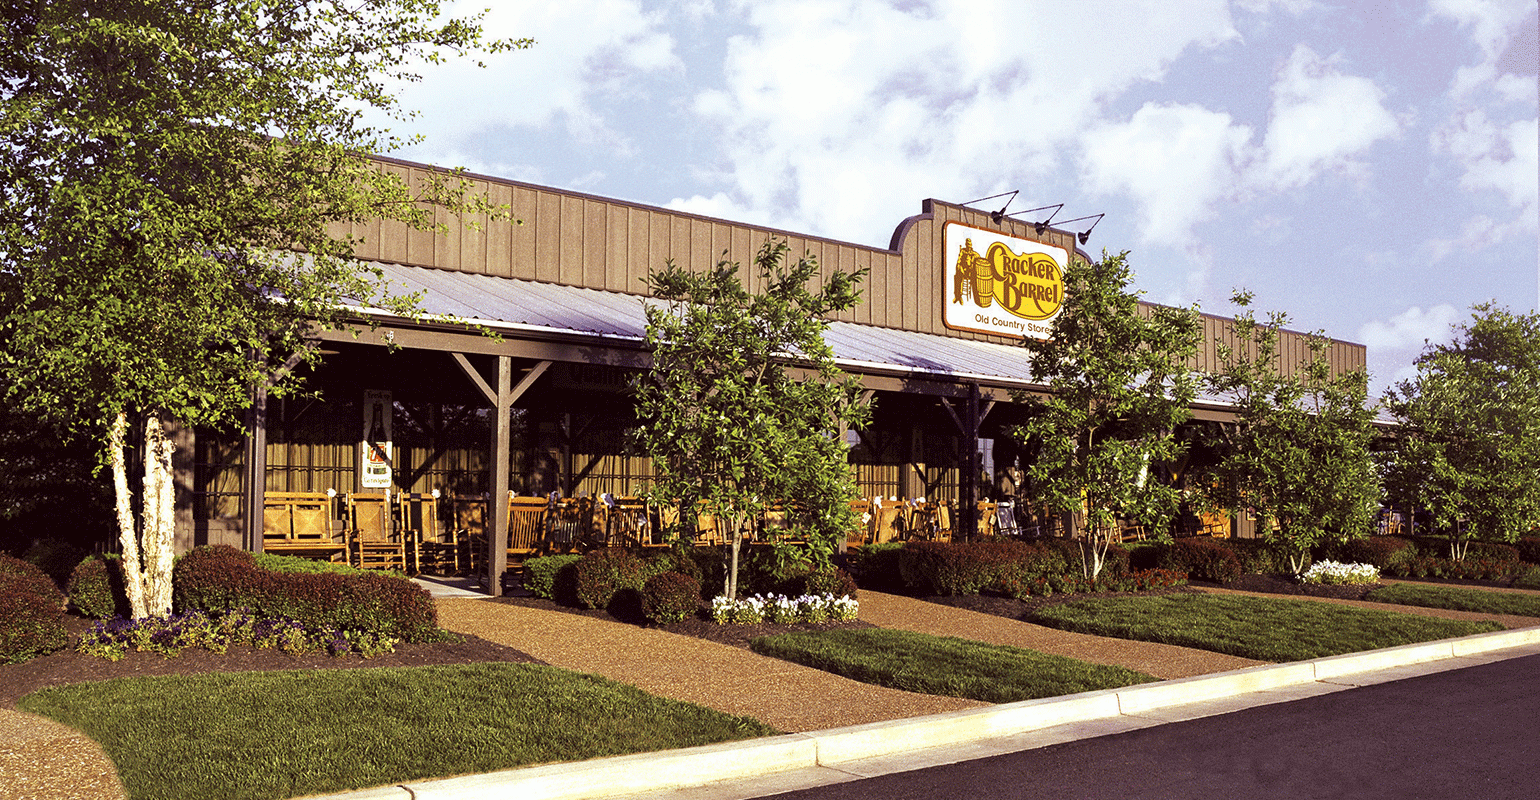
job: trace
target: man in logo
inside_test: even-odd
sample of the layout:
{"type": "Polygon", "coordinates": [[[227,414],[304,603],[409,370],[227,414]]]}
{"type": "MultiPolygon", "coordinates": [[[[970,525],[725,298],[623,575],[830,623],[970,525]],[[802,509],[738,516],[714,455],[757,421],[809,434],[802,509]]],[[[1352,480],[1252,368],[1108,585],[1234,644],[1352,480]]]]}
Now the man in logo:
{"type": "Polygon", "coordinates": [[[976,304],[982,307],[990,306],[993,299],[993,271],[986,258],[973,249],[970,237],[960,249],[954,277],[954,303],[962,304],[967,296],[972,296],[976,304]]]}

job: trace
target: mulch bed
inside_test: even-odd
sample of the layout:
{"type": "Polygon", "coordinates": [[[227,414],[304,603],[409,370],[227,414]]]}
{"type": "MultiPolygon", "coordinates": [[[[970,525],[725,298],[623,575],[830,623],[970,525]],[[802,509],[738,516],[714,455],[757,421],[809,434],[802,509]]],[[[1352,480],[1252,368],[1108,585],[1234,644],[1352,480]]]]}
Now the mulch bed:
{"type": "MultiPolygon", "coordinates": [[[[193,647],[172,658],[155,653],[130,652],[118,662],[81,654],[68,649],[17,664],[0,665],[0,707],[13,708],[20,697],[44,687],[124,677],[222,672],[405,667],[492,662],[544,663],[524,653],[474,636],[463,636],[459,643],[417,643],[397,645],[395,652],[366,659],[354,656],[292,655],[277,650],[235,645],[222,655],[193,647]]],[[[88,629],[93,621],[71,616],[66,623],[73,638],[88,629]]]]}
{"type": "MultiPolygon", "coordinates": [[[[275,650],[235,645],[222,655],[193,647],[172,658],[153,653],[130,652],[118,662],[81,654],[69,649],[18,664],[0,665],[0,707],[13,708],[20,697],[44,687],[124,677],[222,672],[405,667],[492,662],[545,663],[523,652],[467,634],[460,643],[418,643],[397,645],[395,652],[366,659],[352,656],[292,655],[275,650]]],[[[747,649],[751,640],[768,634],[849,627],[873,627],[865,622],[804,623],[787,625],[719,625],[709,620],[703,611],[698,618],[662,625],[646,622],[638,610],[616,605],[613,611],[576,608],[533,597],[504,597],[492,601],[581,615],[652,628],[747,649]]],[[[94,621],[71,616],[66,623],[73,638],[87,630],[94,621]]]]}

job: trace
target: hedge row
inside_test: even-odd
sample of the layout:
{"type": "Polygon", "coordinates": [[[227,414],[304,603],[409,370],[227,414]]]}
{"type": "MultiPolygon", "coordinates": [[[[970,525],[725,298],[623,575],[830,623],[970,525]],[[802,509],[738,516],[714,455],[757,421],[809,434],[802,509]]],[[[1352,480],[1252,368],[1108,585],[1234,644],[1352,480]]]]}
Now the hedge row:
{"type": "Polygon", "coordinates": [[[439,635],[436,610],[427,590],[401,578],[371,573],[285,573],[262,569],[252,553],[227,546],[199,547],[178,559],[173,576],[173,601],[178,612],[196,609],[216,613],[245,608],[258,616],[290,618],[311,626],[360,631],[393,637],[409,642],[432,640],[439,635]]]}
{"type": "MultiPolygon", "coordinates": [[[[722,576],[721,553],[704,547],[684,552],[671,551],[644,556],[628,550],[615,548],[591,551],[585,555],[562,555],[533,558],[524,562],[524,586],[536,596],[569,605],[613,609],[618,604],[639,607],[646,618],[660,622],[677,621],[694,614],[701,600],[716,587],[722,576]],[[693,585],[687,614],[681,588],[693,585]],[[665,575],[677,575],[685,580],[670,578],[656,580],[665,575]],[[714,580],[703,587],[702,575],[714,580]]],[[[747,558],[741,568],[745,575],[758,575],[759,591],[798,596],[805,594],[829,594],[855,597],[858,588],[850,574],[838,569],[816,570],[800,562],[772,572],[762,561],[756,566],[747,558]]],[[[744,581],[751,592],[755,583],[744,581]]]]}
{"type": "Polygon", "coordinates": [[[36,565],[10,556],[0,555],[0,663],[16,663],[63,648],[69,643],[65,625],[65,597],[51,578],[36,565]]]}
{"type": "MultiPolygon", "coordinates": [[[[989,590],[1019,597],[1108,587],[1132,575],[1129,551],[1115,545],[1109,548],[1098,583],[1084,577],[1081,543],[1069,540],[1046,540],[1038,541],[996,540],[982,542],[958,543],[916,541],[903,544],[883,544],[863,548],[851,561],[863,587],[891,590],[903,588],[925,595],[967,595],[989,590]]],[[[1140,580],[1164,583],[1167,576],[1150,574],[1140,580]]]]}

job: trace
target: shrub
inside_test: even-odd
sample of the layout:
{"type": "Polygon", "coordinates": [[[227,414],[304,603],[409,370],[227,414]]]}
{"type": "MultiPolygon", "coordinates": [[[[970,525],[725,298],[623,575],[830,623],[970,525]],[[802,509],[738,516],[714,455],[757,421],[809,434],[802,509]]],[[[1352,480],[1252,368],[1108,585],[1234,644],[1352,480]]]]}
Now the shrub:
{"type": "Polygon", "coordinates": [[[1464,579],[1473,580],[1502,581],[1526,574],[1528,565],[1521,561],[1509,560],[1499,557],[1468,555],[1461,562],[1426,553],[1420,553],[1395,566],[1394,571],[1385,571],[1399,577],[1464,579]]]}
{"type": "Polygon", "coordinates": [[[572,605],[577,602],[575,577],[575,566],[584,556],[572,554],[532,558],[524,562],[524,586],[537,597],[572,605]]]}
{"type": "Polygon", "coordinates": [[[1339,547],[1340,559],[1347,562],[1365,563],[1376,567],[1383,572],[1394,569],[1412,559],[1417,554],[1417,548],[1411,540],[1394,536],[1370,536],[1350,540],[1339,547]]]}
{"type": "Polygon", "coordinates": [[[87,557],[76,566],[67,583],[66,590],[70,603],[81,616],[96,619],[105,619],[115,616],[127,616],[129,612],[121,568],[121,563],[115,555],[87,557]]]}
{"type": "Polygon", "coordinates": [[[638,556],[623,549],[611,548],[590,552],[574,565],[576,598],[581,606],[588,608],[606,608],[624,590],[640,591],[644,581],[644,564],[638,556]]]}
{"type": "Polygon", "coordinates": [[[876,591],[892,592],[904,590],[904,582],[900,569],[901,554],[905,546],[903,542],[892,541],[865,545],[850,556],[849,565],[851,572],[859,586],[876,591]]]}
{"type": "Polygon", "coordinates": [[[727,561],[724,555],[724,548],[688,546],[681,551],[675,551],[676,556],[689,560],[693,564],[693,569],[682,565],[675,569],[697,578],[703,586],[703,598],[708,594],[715,594],[725,589],[725,582],[727,561]]]}
{"type": "Polygon", "coordinates": [[[58,586],[64,585],[73,569],[89,552],[74,543],[53,538],[37,540],[24,553],[22,559],[36,566],[58,586]]]}
{"type": "Polygon", "coordinates": [[[362,631],[412,642],[439,638],[436,609],[427,590],[409,581],[388,575],[365,572],[349,573],[282,573],[261,569],[252,553],[221,545],[200,547],[180,557],[173,572],[173,601],[179,611],[198,609],[215,613],[244,608],[263,618],[290,618],[307,627],[362,631]]]}
{"type": "Polygon", "coordinates": [[[296,573],[334,573],[347,575],[358,574],[381,574],[404,578],[404,574],[390,570],[382,571],[363,570],[345,563],[326,561],[298,556],[288,556],[265,552],[253,554],[257,566],[273,572],[296,573]]]}
{"type": "Polygon", "coordinates": [[[1498,562],[1507,563],[1522,561],[1520,551],[1512,545],[1496,542],[1478,542],[1471,542],[1467,551],[1467,558],[1476,557],[1498,562]]]}
{"type": "Polygon", "coordinates": [[[1072,573],[1078,577],[1080,570],[1078,553],[1070,559],[1067,548],[1039,542],[1017,542],[1012,548],[1011,559],[1000,571],[992,588],[1016,598],[1031,596],[1047,596],[1053,594],[1055,581],[1062,587],[1064,577],[1072,573]]]}
{"type": "Polygon", "coordinates": [[[858,598],[858,588],[855,579],[844,570],[832,566],[809,573],[802,579],[797,595],[831,595],[835,597],[845,597],[858,598]]]}
{"type": "Polygon", "coordinates": [[[693,616],[698,608],[701,589],[699,582],[690,576],[674,571],[666,571],[650,576],[642,586],[641,595],[643,612],[647,619],[661,623],[679,622],[693,616]]]}
{"type": "Polygon", "coordinates": [[[1521,537],[1514,545],[1521,559],[1527,563],[1540,565],[1540,537],[1521,537]]]}
{"type": "Polygon", "coordinates": [[[69,642],[64,622],[65,598],[51,578],[35,564],[0,554],[0,663],[16,663],[63,648],[69,642]]]}
{"type": "Polygon", "coordinates": [[[1535,589],[1540,589],[1540,565],[1528,565],[1513,581],[1512,586],[1516,588],[1535,589]]]}
{"type": "Polygon", "coordinates": [[[1178,539],[1163,547],[1157,561],[1159,568],[1186,573],[1190,579],[1224,583],[1238,579],[1242,573],[1242,565],[1235,552],[1218,540],[1199,537],[1178,539]]]}
{"type": "Polygon", "coordinates": [[[1232,539],[1226,541],[1224,545],[1234,552],[1240,563],[1242,575],[1257,574],[1273,574],[1291,572],[1292,568],[1286,553],[1276,546],[1264,539],[1232,539]]]}

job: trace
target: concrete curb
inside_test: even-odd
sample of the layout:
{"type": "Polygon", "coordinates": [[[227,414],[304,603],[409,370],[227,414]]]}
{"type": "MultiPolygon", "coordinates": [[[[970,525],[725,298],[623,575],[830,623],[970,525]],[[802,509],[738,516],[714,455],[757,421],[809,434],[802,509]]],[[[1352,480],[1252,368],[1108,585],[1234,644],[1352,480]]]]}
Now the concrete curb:
{"type": "Polygon", "coordinates": [[[312,800],[474,800],[517,796],[521,800],[574,800],[686,788],[721,781],[751,778],[1014,735],[1068,723],[1097,720],[1332,679],[1353,674],[1482,654],[1494,651],[1540,644],[1540,627],[1531,627],[1284,664],[1260,666],[1214,674],[834,729],[662,752],[645,753],[439,779],[317,797],[312,800]]]}

